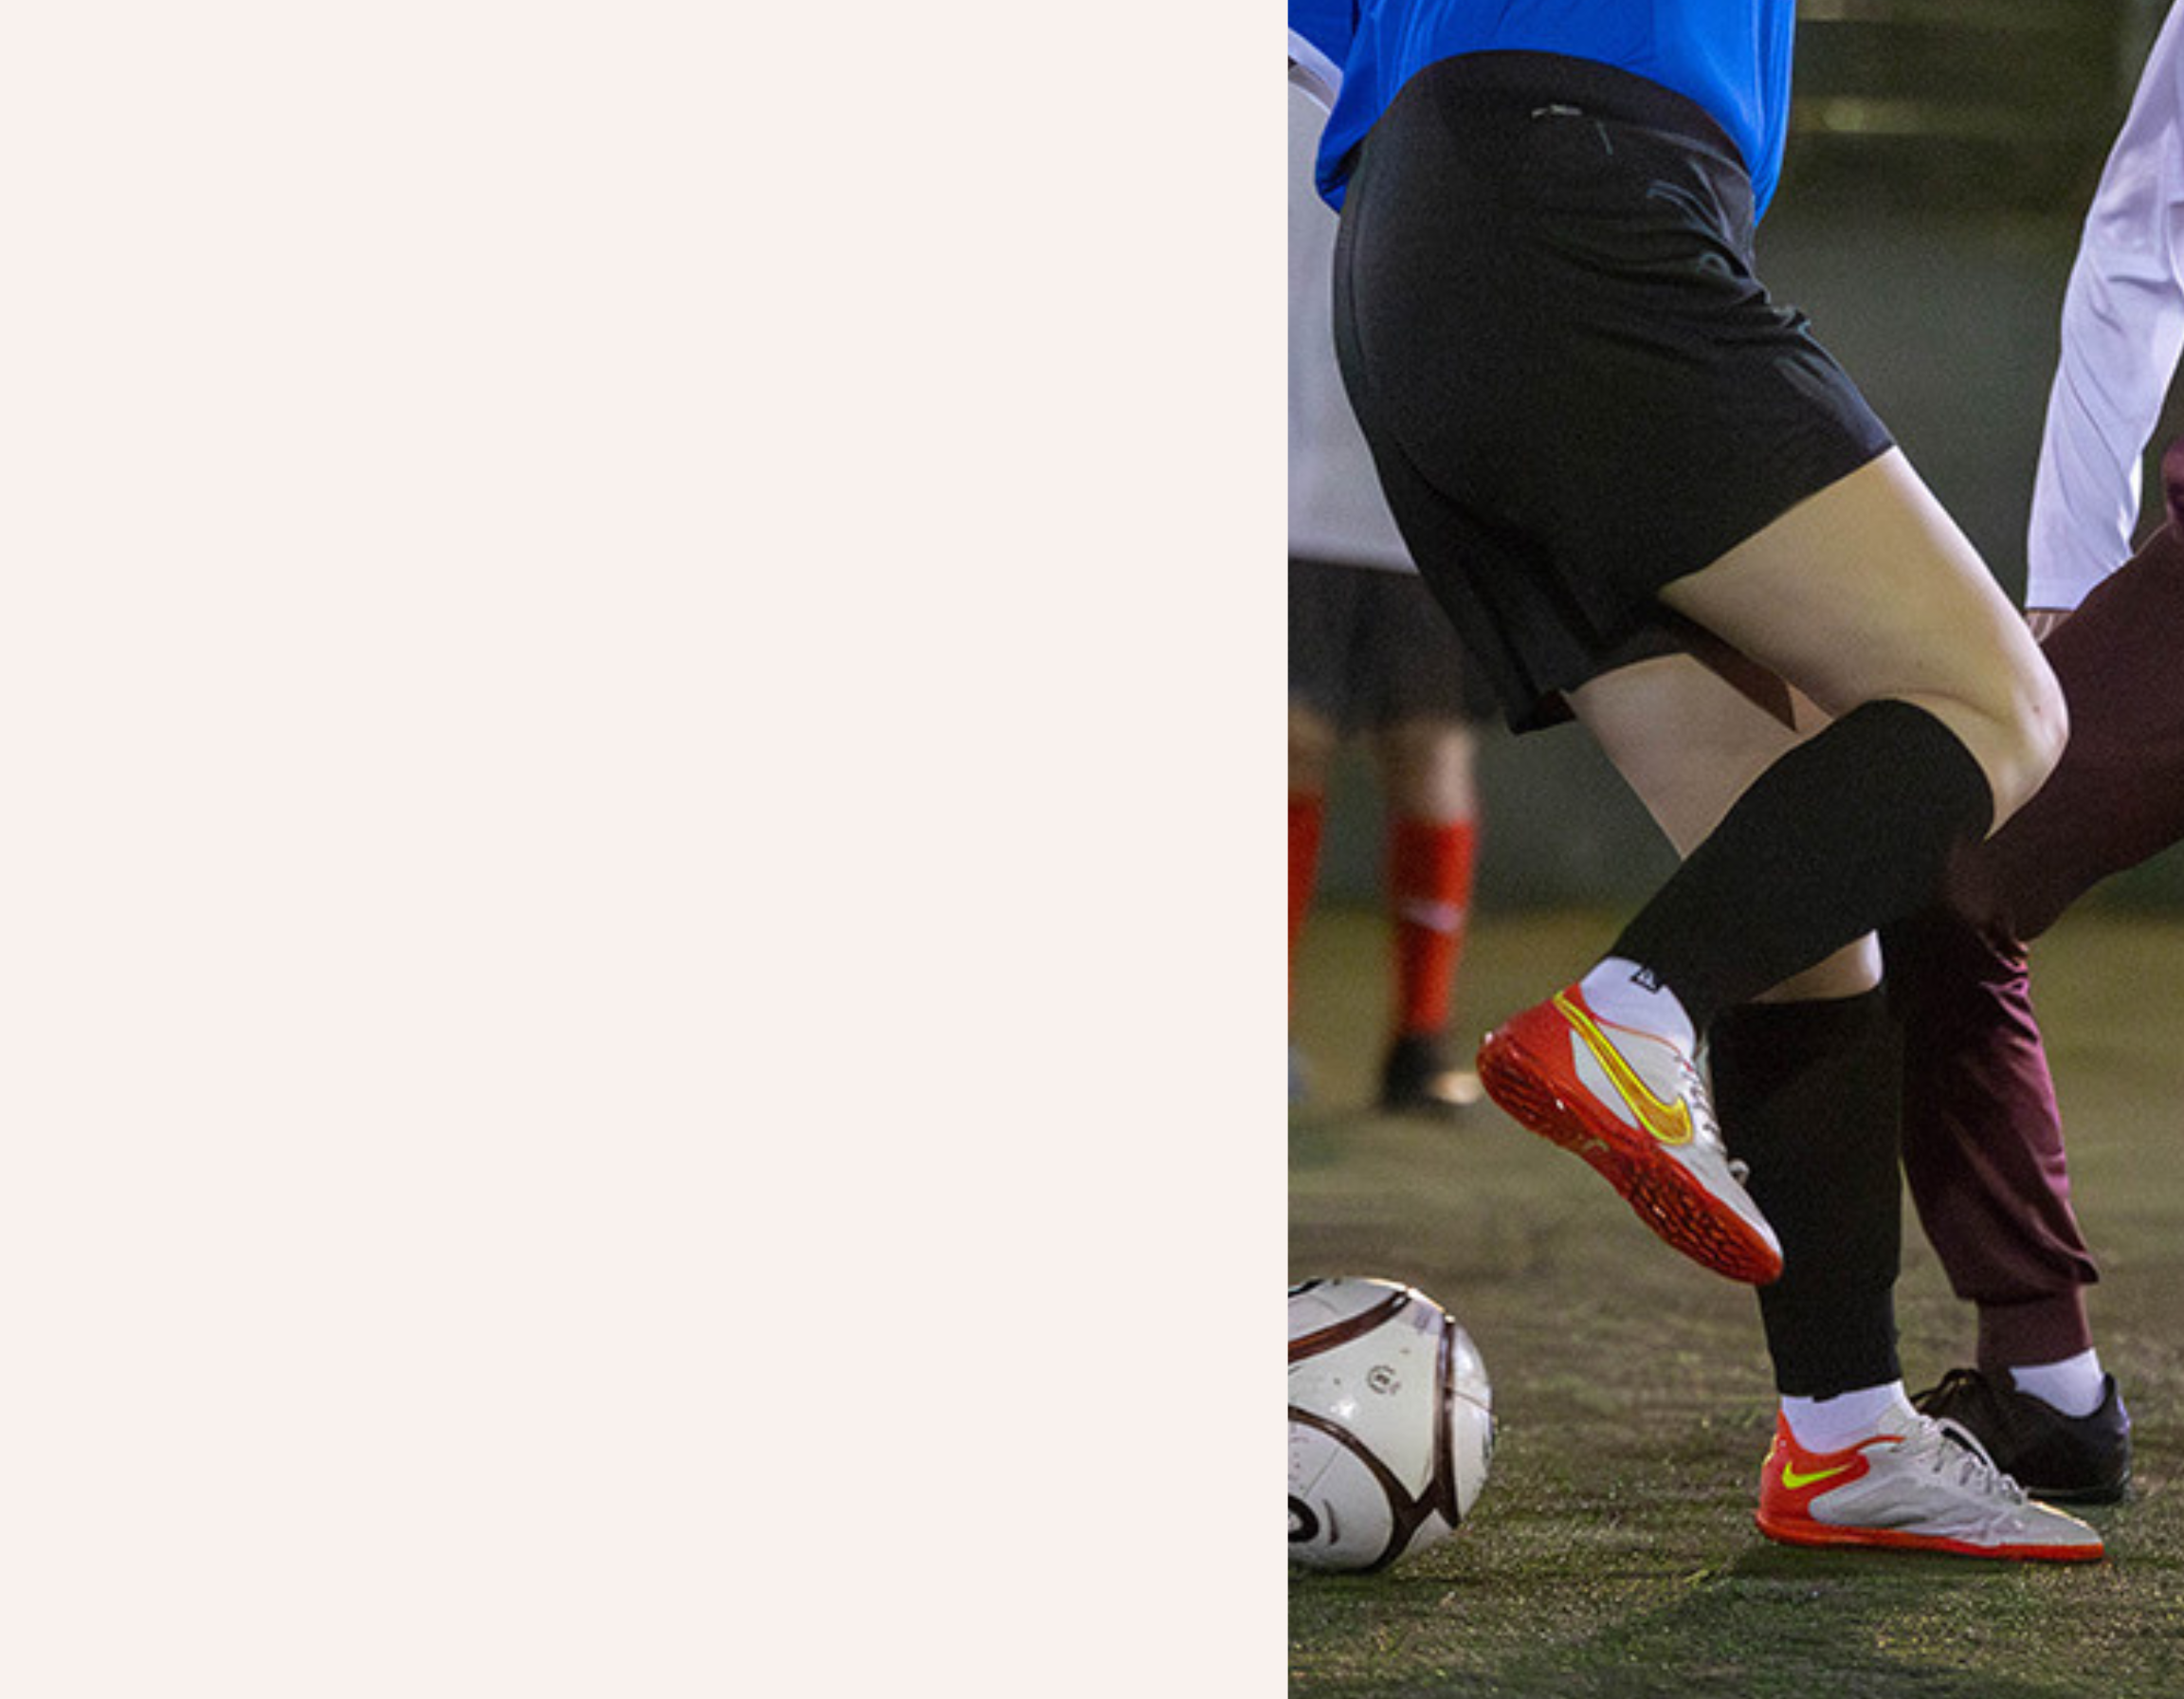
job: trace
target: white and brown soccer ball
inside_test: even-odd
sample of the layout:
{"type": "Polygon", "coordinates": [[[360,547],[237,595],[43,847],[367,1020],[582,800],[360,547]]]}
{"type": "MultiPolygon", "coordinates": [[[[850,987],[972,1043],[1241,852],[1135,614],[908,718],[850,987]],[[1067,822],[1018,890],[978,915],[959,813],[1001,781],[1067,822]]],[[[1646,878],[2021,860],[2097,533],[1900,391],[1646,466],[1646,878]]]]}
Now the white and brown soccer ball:
{"type": "Polygon", "coordinates": [[[1289,1290],[1289,1549],[1292,1564],[1316,1570],[1371,1571],[1441,1542],[1465,1523],[1486,1479],[1495,1435],[1490,1383],[1479,1350],[1454,1316],[1418,1288],[1378,1278],[1338,1277],[1302,1281],[1289,1290]]]}

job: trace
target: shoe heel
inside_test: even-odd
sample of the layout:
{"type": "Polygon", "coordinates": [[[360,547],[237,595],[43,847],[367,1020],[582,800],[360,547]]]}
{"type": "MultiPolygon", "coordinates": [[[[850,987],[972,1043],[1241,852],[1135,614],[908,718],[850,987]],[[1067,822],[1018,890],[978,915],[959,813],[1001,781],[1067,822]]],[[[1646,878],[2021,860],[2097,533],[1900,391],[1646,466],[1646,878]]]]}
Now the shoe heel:
{"type": "Polygon", "coordinates": [[[1562,1099],[1529,1063],[1519,1046],[1499,1034],[1490,1034],[1479,1051],[1474,1069],[1487,1096],[1526,1129],[1564,1148],[1588,1158],[1608,1148],[1607,1143],[1583,1126],[1562,1099]]]}

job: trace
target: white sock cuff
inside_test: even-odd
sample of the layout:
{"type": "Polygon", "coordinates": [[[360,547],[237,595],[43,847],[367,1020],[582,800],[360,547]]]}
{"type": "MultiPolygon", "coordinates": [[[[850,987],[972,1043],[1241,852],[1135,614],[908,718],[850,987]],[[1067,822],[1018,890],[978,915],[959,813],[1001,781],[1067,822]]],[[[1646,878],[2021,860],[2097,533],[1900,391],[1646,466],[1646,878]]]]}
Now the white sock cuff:
{"type": "Polygon", "coordinates": [[[2055,1362],[2011,1367],[2010,1374],[2016,1390],[2043,1400],[2066,1416],[2081,1417],[2093,1414],[2102,1404],[2105,1390],[2105,1377],[2096,1350],[2090,1349],[2055,1362]]]}
{"type": "Polygon", "coordinates": [[[1810,1452],[1838,1452],[1860,1440],[1870,1438],[1881,1430],[1884,1418],[1893,1415],[1908,1417],[1915,1414],[1902,1380],[1853,1390],[1821,1398],[1783,1397],[1780,1401],[1782,1414],[1798,1444],[1810,1452]]]}
{"type": "Polygon", "coordinates": [[[1640,963],[1612,955],[1600,960],[1577,984],[1586,1003],[1602,1018],[1615,1024],[1670,1039],[1688,1053],[1697,1049],[1695,1025],[1678,997],[1640,963]]]}

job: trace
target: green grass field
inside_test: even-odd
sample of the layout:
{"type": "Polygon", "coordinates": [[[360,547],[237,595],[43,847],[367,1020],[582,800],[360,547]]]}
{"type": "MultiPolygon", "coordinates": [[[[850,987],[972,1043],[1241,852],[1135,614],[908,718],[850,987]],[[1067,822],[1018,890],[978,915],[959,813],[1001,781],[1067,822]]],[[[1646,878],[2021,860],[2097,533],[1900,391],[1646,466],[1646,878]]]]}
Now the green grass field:
{"type": "MultiPolygon", "coordinates": [[[[2016,1699],[2184,1694],[2184,1499],[2173,1490],[2184,1447],[2184,1001],[2174,990],[2184,957],[2184,923],[2088,908],[2066,918],[2035,954],[2035,987],[2070,1134],[2076,1203],[2105,1272],[2090,1300],[2104,1361],[2119,1377],[2135,1418],[2137,1486],[2125,1504],[2087,1511],[2109,1545],[2104,1564],[2058,1567],[1793,1550],[1765,1542],[1749,1521],[1774,1409],[1753,1296],[1665,1249],[1589,1168],[1483,1106],[1456,1127],[1386,1119],[1366,1111],[1386,999],[1380,924],[1373,915],[1331,910],[1315,915],[1297,966],[1293,1034],[1313,1068],[1314,1100],[1291,1115],[1290,1275],[1366,1273],[1411,1281],[1456,1311],[1481,1345],[1493,1380],[1501,1434],[1492,1476],[1469,1524],[1453,1539],[1376,1577],[1292,1576],[1288,1597],[1293,1695],[1785,1696],[2016,1699]]],[[[1614,933],[1609,915],[1486,917],[1471,943],[1457,999],[1465,1032],[1478,1031],[1580,972],[1614,933]]],[[[1901,1317],[1905,1374],[1914,1391],[1972,1356],[1971,1312],[1953,1298],[1907,1205],[1901,1317]]]]}

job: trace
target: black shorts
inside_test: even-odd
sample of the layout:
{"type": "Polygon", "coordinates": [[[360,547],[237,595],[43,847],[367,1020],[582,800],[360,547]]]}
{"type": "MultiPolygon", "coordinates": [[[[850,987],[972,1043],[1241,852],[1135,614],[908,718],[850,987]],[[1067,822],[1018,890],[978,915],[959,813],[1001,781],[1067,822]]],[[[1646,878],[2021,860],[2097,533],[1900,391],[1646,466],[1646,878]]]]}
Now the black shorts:
{"type": "Polygon", "coordinates": [[[1291,557],[1288,585],[1290,701],[1329,721],[1345,736],[1418,720],[1476,722],[1492,716],[1496,703],[1477,667],[1466,665],[1450,621],[1414,573],[1291,557]]]}
{"type": "Polygon", "coordinates": [[[1409,549],[1519,730],[1559,717],[1560,692],[1645,654],[1704,647],[1698,632],[1656,600],[1661,586],[1705,567],[1798,503],[1888,449],[1891,437],[1796,311],[1772,300],[1753,271],[1751,184],[1735,145],[1698,105],[1636,76],[1559,55],[1504,52],[1446,59],[1411,79],[1362,142],[1347,191],[1336,258],[1335,337],[1348,388],[1409,549]]]}

